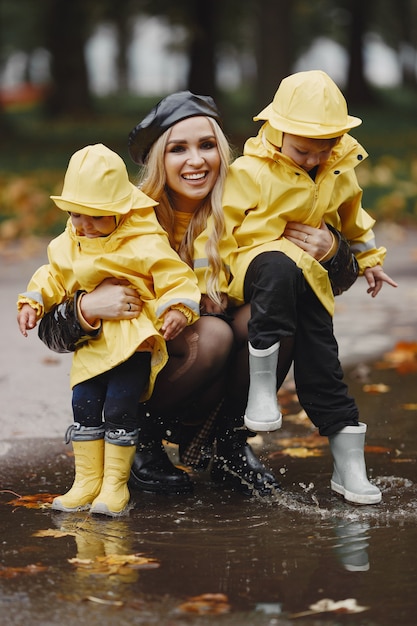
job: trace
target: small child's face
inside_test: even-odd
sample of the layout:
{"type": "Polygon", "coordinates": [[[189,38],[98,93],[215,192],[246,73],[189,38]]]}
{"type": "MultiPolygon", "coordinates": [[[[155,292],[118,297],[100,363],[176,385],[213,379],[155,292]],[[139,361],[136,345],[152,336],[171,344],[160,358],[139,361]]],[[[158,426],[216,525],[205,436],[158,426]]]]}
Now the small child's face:
{"type": "Polygon", "coordinates": [[[339,140],[339,138],[333,139],[313,139],[289,134],[285,133],[283,136],[281,152],[290,158],[300,167],[308,172],[314,168],[326,162],[329,158],[332,152],[333,148],[339,140]]]}
{"type": "Polygon", "coordinates": [[[105,237],[115,230],[116,226],[115,215],[103,216],[92,216],[71,212],[70,214],[72,223],[77,232],[78,235],[90,238],[105,237]]]}

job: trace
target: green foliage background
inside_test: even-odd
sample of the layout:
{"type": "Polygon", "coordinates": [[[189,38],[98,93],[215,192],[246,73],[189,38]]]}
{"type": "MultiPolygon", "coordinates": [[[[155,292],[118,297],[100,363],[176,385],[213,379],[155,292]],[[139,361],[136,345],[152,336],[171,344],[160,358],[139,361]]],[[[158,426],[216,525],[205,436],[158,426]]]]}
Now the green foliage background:
{"type": "MultiPolygon", "coordinates": [[[[145,98],[120,95],[96,101],[94,118],[75,121],[44,121],[40,109],[34,104],[12,108],[7,111],[8,131],[2,138],[2,149],[0,153],[0,243],[33,235],[53,236],[60,232],[66,219],[49,198],[51,194],[60,193],[67,163],[73,152],[90,143],[104,143],[120,154],[125,161],[133,183],[137,173],[136,166],[130,161],[127,151],[127,137],[129,132],[157,101],[158,97],[145,98]]],[[[400,223],[417,222],[417,123],[415,114],[417,101],[417,93],[403,90],[378,91],[378,106],[362,110],[349,110],[352,114],[363,118],[363,124],[353,133],[369,153],[369,158],[356,170],[364,192],[364,206],[377,220],[394,221],[400,223]]],[[[250,111],[250,96],[242,91],[219,99],[230,140],[237,155],[241,150],[245,139],[257,132],[258,125],[251,121],[256,111],[250,111]]]]}

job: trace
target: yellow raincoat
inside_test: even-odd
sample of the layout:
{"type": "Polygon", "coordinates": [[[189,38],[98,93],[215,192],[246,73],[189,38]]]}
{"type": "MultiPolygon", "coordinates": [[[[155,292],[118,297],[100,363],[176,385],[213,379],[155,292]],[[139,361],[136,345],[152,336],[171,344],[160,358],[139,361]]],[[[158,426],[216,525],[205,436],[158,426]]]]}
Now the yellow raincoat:
{"type": "Polygon", "coordinates": [[[26,302],[36,309],[40,317],[79,290],[91,291],[106,278],[113,277],[128,280],[131,286],[137,290],[143,302],[143,310],[138,318],[131,320],[104,320],[101,333],[98,337],[80,346],[74,353],[71,374],[71,387],[81,382],[113,368],[126,360],[141,347],[152,346],[151,373],[149,385],[142,399],[150,398],[156,377],[168,359],[165,341],[159,331],[163,321],[162,315],[170,308],[186,308],[189,323],[196,321],[199,315],[200,292],[193,272],[172,249],[165,232],[157,220],[152,206],[133,210],[122,217],[116,229],[107,237],[90,238],[77,236],[69,219],[65,231],[48,245],[48,263],[37,270],[28,285],[27,292],[19,295],[18,309],[26,302]]]}
{"type": "Polygon", "coordinates": [[[256,136],[246,142],[243,156],[238,158],[231,166],[226,182],[223,201],[227,232],[222,243],[222,256],[230,267],[232,278],[229,287],[229,296],[233,304],[239,305],[244,302],[243,294],[244,278],[250,262],[259,254],[266,251],[280,251],[286,254],[303,270],[305,278],[331,316],[334,312],[334,298],[327,272],[321,264],[300,248],[282,236],[288,221],[299,222],[318,228],[322,220],[340,230],[348,240],[358,261],[361,273],[367,268],[382,264],[386,253],[385,247],[376,248],[373,230],[374,221],[361,206],[362,192],[353,169],[368,155],[362,147],[351,135],[345,134],[334,148],[330,158],[320,169],[314,180],[300,167],[269,143],[264,136],[264,124],[256,136]]]}

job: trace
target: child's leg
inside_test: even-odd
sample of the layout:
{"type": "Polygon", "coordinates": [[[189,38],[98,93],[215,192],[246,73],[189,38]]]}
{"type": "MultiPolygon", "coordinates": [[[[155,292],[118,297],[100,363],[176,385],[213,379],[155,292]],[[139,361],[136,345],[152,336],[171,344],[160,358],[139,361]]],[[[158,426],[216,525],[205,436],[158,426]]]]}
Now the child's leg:
{"type": "Polygon", "coordinates": [[[65,494],[54,499],[51,507],[56,510],[71,511],[87,509],[100,491],[102,482],[104,458],[104,426],[102,422],[102,409],[104,400],[106,385],[100,376],[74,386],[73,394],[73,407],[74,423],[67,431],[68,442],[72,440],[75,464],[75,478],[71,489],[65,494]]]}
{"type": "Polygon", "coordinates": [[[281,338],[295,335],[296,326],[297,300],[305,287],[301,271],[291,259],[278,251],[259,254],[250,264],[245,279],[245,300],[251,304],[251,317],[248,324],[249,346],[249,361],[250,381],[247,405],[245,415],[245,423],[248,428],[257,431],[270,431],[281,427],[282,419],[277,400],[277,372],[278,356],[281,338]]]}
{"type": "Polygon", "coordinates": [[[296,336],[294,370],[298,396],[301,404],[322,435],[328,436],[334,463],[331,488],[349,501],[359,504],[375,504],[381,501],[381,491],[367,480],[364,452],[366,425],[358,421],[358,409],[354,400],[349,396],[347,386],[343,380],[343,371],[338,358],[338,347],[333,332],[333,321],[309,287],[300,301],[299,321],[296,336]]]}
{"type": "Polygon", "coordinates": [[[92,503],[91,512],[113,516],[125,515],[130,497],[127,485],[138,439],[138,407],[140,398],[149,380],[151,354],[137,352],[128,360],[107,373],[108,377],[108,387],[104,409],[105,427],[104,473],[101,491],[92,503]]]}

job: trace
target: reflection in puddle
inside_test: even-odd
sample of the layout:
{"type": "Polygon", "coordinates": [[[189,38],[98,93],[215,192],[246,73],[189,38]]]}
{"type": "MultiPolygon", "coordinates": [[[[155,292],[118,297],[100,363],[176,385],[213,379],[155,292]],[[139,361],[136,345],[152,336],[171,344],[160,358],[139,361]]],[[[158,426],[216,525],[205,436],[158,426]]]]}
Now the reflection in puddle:
{"type": "MultiPolygon", "coordinates": [[[[369,427],[367,461],[370,477],[383,492],[383,502],[376,506],[352,506],[330,491],[331,459],[327,445],[320,456],[295,458],[277,453],[280,439],[298,436],[301,428],[288,423],[263,449],[275,473],[280,476],[283,490],[268,500],[249,498],[224,490],[210,483],[209,472],[195,475],[195,493],[171,497],[133,492],[131,515],[121,519],[97,519],[85,513],[71,514],[9,506],[10,494],[1,494],[0,509],[2,536],[0,576],[0,610],[8,614],[10,626],[94,624],[194,626],[207,623],[203,616],[181,613],[180,606],[215,606],[186,602],[191,598],[211,598],[210,594],[225,594],[230,612],[218,619],[211,614],[213,624],[248,626],[294,623],[290,615],[307,614],[309,607],[327,598],[337,603],[350,598],[368,609],[353,624],[389,626],[396,621],[408,626],[415,623],[417,571],[414,552],[417,541],[417,437],[414,418],[400,407],[413,398],[416,377],[388,383],[399,392],[388,401],[377,396],[361,396],[359,402],[369,427]],[[121,568],[119,557],[138,554],[149,560],[149,567],[121,568]],[[7,571],[32,564],[43,565],[44,571],[6,576],[7,571]],[[74,560],[115,565],[113,569],[104,567],[76,568],[74,560]],[[38,531],[61,530],[63,536],[34,536],[38,531]]],[[[43,458],[30,458],[25,466],[18,453],[8,467],[0,467],[2,487],[19,493],[60,492],[71,480],[73,465],[71,458],[63,458],[52,444],[43,458]]],[[[340,624],[339,616],[326,614],[325,624],[340,624]]],[[[396,374],[384,372],[384,383],[396,374]]]]}

